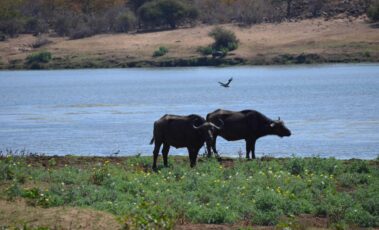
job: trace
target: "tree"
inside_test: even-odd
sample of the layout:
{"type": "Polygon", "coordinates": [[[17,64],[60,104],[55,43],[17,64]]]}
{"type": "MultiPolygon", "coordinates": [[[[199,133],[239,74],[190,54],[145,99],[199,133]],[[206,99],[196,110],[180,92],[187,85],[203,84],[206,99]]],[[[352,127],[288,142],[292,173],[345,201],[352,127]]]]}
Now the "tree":
{"type": "Polygon", "coordinates": [[[127,6],[129,7],[136,12],[137,12],[140,7],[151,0],[128,0],[127,2],[127,6]]]}
{"type": "Polygon", "coordinates": [[[135,28],[135,27],[137,20],[134,14],[134,13],[129,10],[127,10],[119,15],[116,19],[116,26],[115,30],[118,32],[127,32],[135,28]]]}
{"type": "Polygon", "coordinates": [[[213,47],[216,51],[217,50],[227,49],[228,51],[236,49],[238,46],[238,40],[234,32],[229,30],[227,30],[221,27],[215,27],[209,34],[215,41],[213,45],[213,47]]]}
{"type": "Polygon", "coordinates": [[[293,0],[272,0],[272,2],[278,4],[285,3],[286,5],[286,17],[289,18],[291,17],[292,11],[292,6],[293,0]]]}
{"type": "Polygon", "coordinates": [[[20,7],[23,3],[23,0],[1,0],[0,7],[0,20],[4,20],[15,19],[13,18],[18,17],[21,15],[20,12],[20,7]]]}
{"type": "Polygon", "coordinates": [[[370,19],[375,22],[379,21],[379,0],[378,0],[374,2],[373,2],[369,8],[367,14],[370,19]]]}
{"type": "Polygon", "coordinates": [[[138,11],[140,18],[142,22],[152,26],[168,25],[173,29],[187,20],[194,20],[198,14],[196,9],[188,5],[181,0],[157,0],[151,1],[146,3],[140,7],[138,11]]]}

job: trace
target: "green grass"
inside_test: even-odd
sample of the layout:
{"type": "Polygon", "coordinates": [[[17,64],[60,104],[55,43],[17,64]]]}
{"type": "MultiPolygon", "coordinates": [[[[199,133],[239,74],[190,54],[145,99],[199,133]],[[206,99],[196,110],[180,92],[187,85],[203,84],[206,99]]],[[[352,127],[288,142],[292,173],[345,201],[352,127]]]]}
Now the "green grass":
{"type": "Polygon", "coordinates": [[[5,156],[0,158],[0,199],[25,199],[29,205],[47,208],[57,206],[89,207],[98,210],[109,212],[117,216],[124,226],[166,229],[171,229],[179,219],[194,223],[212,223],[217,224],[247,222],[260,225],[280,225],[283,218],[291,218],[304,214],[327,218],[329,226],[379,227],[379,180],[378,159],[370,161],[357,160],[345,161],[333,159],[312,158],[264,159],[249,161],[235,159],[220,164],[216,159],[201,159],[196,168],[191,169],[185,157],[169,157],[170,168],[162,168],[155,174],[151,169],[152,157],[104,158],[78,157],[73,156],[61,157],[23,157],[5,156]]]}

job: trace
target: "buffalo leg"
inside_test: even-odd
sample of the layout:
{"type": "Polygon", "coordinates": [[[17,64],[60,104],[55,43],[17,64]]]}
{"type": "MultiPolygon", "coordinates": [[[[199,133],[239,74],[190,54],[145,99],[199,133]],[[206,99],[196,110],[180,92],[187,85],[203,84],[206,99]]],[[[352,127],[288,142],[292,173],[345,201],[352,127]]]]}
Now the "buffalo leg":
{"type": "Polygon", "coordinates": [[[197,153],[193,150],[195,149],[188,148],[190,163],[190,167],[193,168],[196,164],[196,157],[198,156],[194,155],[197,153]]]}
{"type": "Polygon", "coordinates": [[[248,139],[246,139],[246,159],[250,159],[250,154],[249,154],[251,150],[252,145],[252,143],[253,145],[252,140],[248,139]]]}
{"type": "Polygon", "coordinates": [[[168,167],[168,155],[170,147],[169,145],[165,143],[163,146],[162,153],[164,162],[164,166],[167,167],[168,167]]]}
{"type": "MultiPolygon", "coordinates": [[[[216,149],[216,144],[217,136],[214,136],[214,139],[212,143],[212,148],[215,155],[218,156],[218,153],[216,149]]],[[[210,154],[210,149],[209,147],[208,157],[212,156],[210,155],[211,153],[210,154]]]]}
{"type": "Polygon", "coordinates": [[[157,169],[156,162],[157,164],[157,159],[159,154],[160,146],[161,148],[161,143],[155,142],[155,146],[153,152],[153,170],[156,170],[157,169]]]}
{"type": "Polygon", "coordinates": [[[207,151],[207,157],[210,158],[211,158],[212,154],[211,149],[213,145],[213,141],[211,145],[207,144],[206,143],[207,151]]]}
{"type": "Polygon", "coordinates": [[[192,167],[196,166],[197,162],[198,152],[199,154],[200,148],[196,148],[198,149],[194,149],[193,154],[193,166],[192,167]]]}
{"type": "Polygon", "coordinates": [[[255,156],[255,148],[256,140],[254,140],[256,139],[252,140],[251,149],[252,155],[252,159],[253,159],[257,158],[255,156]]]}

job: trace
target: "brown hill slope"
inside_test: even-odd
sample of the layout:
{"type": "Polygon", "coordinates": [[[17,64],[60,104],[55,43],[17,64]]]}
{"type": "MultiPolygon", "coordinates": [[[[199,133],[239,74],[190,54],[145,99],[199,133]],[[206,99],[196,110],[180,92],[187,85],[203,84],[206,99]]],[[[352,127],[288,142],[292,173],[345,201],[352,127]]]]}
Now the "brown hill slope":
{"type": "MultiPolygon", "coordinates": [[[[211,56],[206,59],[197,51],[197,47],[211,44],[212,40],[207,34],[214,26],[196,26],[198,27],[157,32],[134,34],[105,34],[77,40],[70,40],[63,38],[47,38],[53,42],[36,50],[31,47],[37,38],[30,35],[23,35],[5,42],[0,42],[0,61],[4,68],[29,68],[24,63],[25,57],[35,51],[46,50],[53,54],[54,60],[42,67],[49,68],[116,67],[137,66],[141,65],[156,66],[221,64],[225,61],[212,62],[211,56]],[[160,46],[168,47],[169,52],[164,56],[157,58],[152,57],[153,52],[160,46]]],[[[234,31],[240,41],[240,47],[228,55],[225,60],[236,60],[235,63],[256,64],[275,64],[321,62],[350,62],[379,61],[379,29],[364,21],[364,17],[346,19],[342,17],[329,20],[319,19],[304,20],[296,22],[286,22],[278,24],[261,24],[247,28],[243,28],[232,25],[223,25],[227,28],[234,31]]]]}

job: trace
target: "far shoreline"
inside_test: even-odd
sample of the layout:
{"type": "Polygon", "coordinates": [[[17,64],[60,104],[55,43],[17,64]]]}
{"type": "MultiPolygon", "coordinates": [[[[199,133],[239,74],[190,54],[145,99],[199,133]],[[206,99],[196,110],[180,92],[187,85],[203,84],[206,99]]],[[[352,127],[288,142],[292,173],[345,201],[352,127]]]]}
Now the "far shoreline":
{"type": "Polygon", "coordinates": [[[239,41],[239,47],[222,58],[209,55],[203,55],[198,51],[200,47],[209,46],[214,41],[207,34],[215,27],[211,25],[200,25],[189,28],[181,28],[174,30],[132,34],[101,34],[90,37],[74,40],[64,37],[58,37],[48,34],[40,35],[50,42],[37,48],[33,48],[39,38],[30,34],[24,34],[0,43],[0,70],[58,69],[124,68],[157,67],[187,67],[210,66],[214,67],[231,66],[258,66],[310,64],[363,63],[379,63],[379,30],[366,21],[364,17],[358,17],[354,19],[342,18],[328,19],[320,18],[291,22],[283,22],[279,24],[265,23],[243,28],[233,24],[225,24],[221,26],[235,33],[239,41]],[[44,52],[51,55],[50,59],[37,62],[28,61],[28,56],[44,52]],[[165,47],[169,51],[165,55],[158,57],[153,57],[153,53],[160,47],[165,47]]]}
{"type": "Polygon", "coordinates": [[[353,59],[336,60],[323,62],[303,62],[301,63],[292,61],[286,62],[277,62],[273,63],[245,62],[245,60],[232,60],[234,59],[216,60],[217,64],[211,64],[213,61],[208,59],[209,64],[197,64],[204,60],[200,58],[194,61],[193,59],[185,60],[181,59],[158,62],[144,61],[120,64],[121,65],[102,65],[84,64],[70,65],[66,67],[59,65],[43,65],[36,68],[30,68],[23,66],[10,66],[0,67],[0,71],[17,71],[50,70],[89,70],[112,69],[160,69],[183,68],[209,67],[212,68],[245,67],[287,67],[294,66],[292,67],[301,66],[317,66],[340,65],[374,65],[379,64],[379,59],[376,59],[360,61],[353,59]]]}

